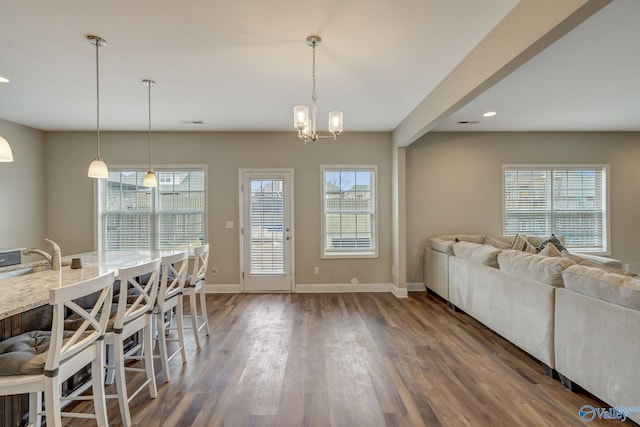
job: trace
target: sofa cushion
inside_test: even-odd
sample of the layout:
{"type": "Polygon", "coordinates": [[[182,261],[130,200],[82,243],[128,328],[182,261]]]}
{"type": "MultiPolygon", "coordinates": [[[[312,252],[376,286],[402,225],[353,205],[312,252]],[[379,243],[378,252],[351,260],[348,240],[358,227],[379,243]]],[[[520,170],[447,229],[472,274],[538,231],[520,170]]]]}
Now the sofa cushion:
{"type": "Polygon", "coordinates": [[[566,288],[573,291],[615,304],[638,310],[640,310],[640,279],[626,275],[613,273],[597,268],[581,265],[575,265],[566,269],[563,274],[566,288]]]}
{"type": "Polygon", "coordinates": [[[453,246],[454,253],[457,257],[475,262],[481,264],[497,268],[498,264],[497,259],[498,255],[502,250],[489,245],[461,241],[455,243],[453,246]]]}
{"type": "Polygon", "coordinates": [[[507,238],[496,238],[491,236],[487,236],[484,240],[484,244],[486,245],[490,245],[500,249],[508,249],[511,247],[512,243],[511,239],[507,238]]]}
{"type": "Polygon", "coordinates": [[[637,276],[637,273],[632,273],[624,272],[624,270],[611,266],[606,262],[607,258],[601,257],[594,257],[599,260],[598,262],[591,260],[594,259],[592,255],[589,260],[582,255],[579,256],[571,253],[565,250],[561,252],[562,256],[572,260],[576,264],[600,269],[612,273],[619,274],[623,274],[629,276],[637,276]]]}
{"type": "Polygon", "coordinates": [[[522,234],[516,234],[510,249],[517,250],[530,253],[537,253],[538,251],[536,247],[528,242],[526,235],[522,234]]]}
{"type": "Polygon", "coordinates": [[[557,287],[563,287],[563,279],[562,274],[563,270],[574,264],[571,260],[561,257],[548,257],[510,249],[504,251],[498,255],[499,268],[504,271],[523,276],[533,280],[557,287]]]}
{"type": "Polygon", "coordinates": [[[439,252],[446,253],[450,255],[454,255],[453,249],[453,245],[458,241],[463,241],[477,243],[481,244],[484,243],[485,235],[466,235],[463,234],[459,235],[446,235],[434,237],[430,239],[431,248],[439,252]]]}
{"type": "Polygon", "coordinates": [[[555,245],[560,251],[562,251],[566,250],[566,249],[563,243],[556,235],[552,233],[547,239],[538,244],[537,248],[540,252],[548,243],[551,243],[555,245]]]}

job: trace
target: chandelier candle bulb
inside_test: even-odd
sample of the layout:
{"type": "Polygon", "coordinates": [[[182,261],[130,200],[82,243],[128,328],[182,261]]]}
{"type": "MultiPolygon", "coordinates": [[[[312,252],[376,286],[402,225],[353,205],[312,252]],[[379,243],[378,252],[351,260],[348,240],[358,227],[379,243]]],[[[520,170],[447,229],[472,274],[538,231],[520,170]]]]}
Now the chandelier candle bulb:
{"type": "Polygon", "coordinates": [[[343,128],[343,113],[339,111],[334,111],[329,113],[329,132],[330,132],[336,135],[342,132],[343,128]]]}
{"type": "Polygon", "coordinates": [[[294,126],[298,129],[302,130],[307,127],[308,127],[309,121],[308,107],[303,105],[294,107],[294,126]]]}

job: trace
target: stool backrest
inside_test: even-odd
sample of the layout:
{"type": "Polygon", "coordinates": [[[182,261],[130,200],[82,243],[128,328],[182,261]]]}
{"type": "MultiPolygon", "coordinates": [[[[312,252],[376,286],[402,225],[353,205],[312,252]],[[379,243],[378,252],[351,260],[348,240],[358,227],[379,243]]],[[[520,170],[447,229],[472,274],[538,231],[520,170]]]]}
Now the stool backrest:
{"type": "Polygon", "coordinates": [[[49,304],[53,306],[53,319],[51,333],[51,341],[45,364],[45,375],[55,375],[61,363],[85,349],[104,336],[107,326],[112,300],[112,289],[115,275],[111,272],[103,275],[67,286],[51,289],[49,293],[49,304]],[[70,314],[79,316],[82,320],[74,331],[65,335],[64,324],[65,317],[70,314]],[[95,296],[95,302],[92,306],[84,308],[73,301],[87,296],[95,296]]]}
{"type": "Polygon", "coordinates": [[[197,282],[206,280],[205,279],[208,266],[209,254],[209,243],[194,248],[194,254],[195,256],[191,278],[191,285],[194,286],[197,282]]]}
{"type": "Polygon", "coordinates": [[[182,293],[185,284],[188,266],[188,250],[177,254],[165,256],[161,258],[161,282],[158,297],[158,301],[161,303],[166,300],[182,293]]]}
{"type": "Polygon", "coordinates": [[[159,287],[160,265],[160,260],[158,259],[146,263],[130,267],[120,268],[116,279],[120,281],[120,293],[118,299],[118,307],[113,326],[114,331],[121,330],[126,323],[147,313],[151,313],[155,304],[159,287]],[[145,284],[143,277],[148,279],[145,284]]]}

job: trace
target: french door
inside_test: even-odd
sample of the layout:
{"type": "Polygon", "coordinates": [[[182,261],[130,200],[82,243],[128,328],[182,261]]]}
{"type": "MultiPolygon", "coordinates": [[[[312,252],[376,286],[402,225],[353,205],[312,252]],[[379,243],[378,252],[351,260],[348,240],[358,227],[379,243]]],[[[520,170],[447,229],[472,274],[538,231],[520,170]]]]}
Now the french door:
{"type": "Polygon", "coordinates": [[[294,286],[293,257],[293,169],[240,170],[240,221],[242,225],[240,230],[241,246],[241,289],[245,292],[291,292],[294,286]]]}

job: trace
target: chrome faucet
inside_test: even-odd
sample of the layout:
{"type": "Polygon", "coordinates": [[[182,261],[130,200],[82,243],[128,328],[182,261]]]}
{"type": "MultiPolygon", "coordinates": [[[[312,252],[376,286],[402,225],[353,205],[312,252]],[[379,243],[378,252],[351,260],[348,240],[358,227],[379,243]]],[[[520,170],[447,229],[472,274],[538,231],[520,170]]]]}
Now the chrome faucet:
{"type": "Polygon", "coordinates": [[[51,240],[45,238],[45,240],[51,244],[52,248],[51,254],[50,254],[43,250],[35,248],[28,248],[23,251],[23,255],[29,255],[34,253],[40,255],[44,258],[50,263],[52,270],[61,270],[61,250],[58,244],[57,244],[51,240]]]}

